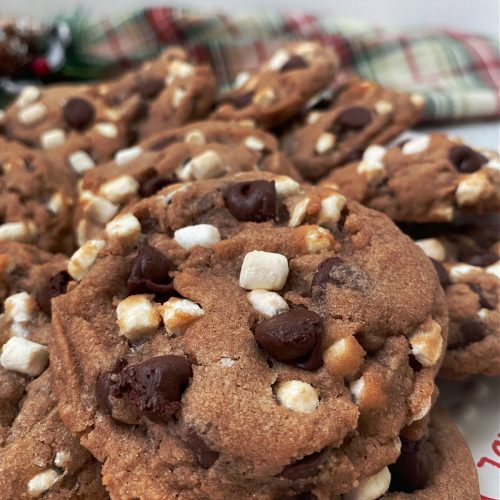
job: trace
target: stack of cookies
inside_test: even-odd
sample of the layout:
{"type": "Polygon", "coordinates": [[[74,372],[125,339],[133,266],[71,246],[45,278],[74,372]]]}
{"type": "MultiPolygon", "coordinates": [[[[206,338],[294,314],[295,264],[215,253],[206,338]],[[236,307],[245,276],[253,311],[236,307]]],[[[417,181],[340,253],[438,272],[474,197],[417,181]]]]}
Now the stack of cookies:
{"type": "Polygon", "coordinates": [[[254,72],[237,75],[233,90],[219,94],[211,67],[193,62],[182,49],[168,49],[159,57],[111,82],[26,89],[1,116],[0,186],[0,490],[4,499],[31,498],[229,500],[374,500],[378,498],[479,499],[476,471],[468,447],[449,417],[438,407],[437,375],[459,378],[475,374],[500,375],[498,229],[487,216],[500,210],[499,155],[463,144],[459,139],[439,134],[392,141],[418,121],[425,100],[356,77],[340,75],[335,53],[317,42],[303,41],[286,44],[254,72]]]}

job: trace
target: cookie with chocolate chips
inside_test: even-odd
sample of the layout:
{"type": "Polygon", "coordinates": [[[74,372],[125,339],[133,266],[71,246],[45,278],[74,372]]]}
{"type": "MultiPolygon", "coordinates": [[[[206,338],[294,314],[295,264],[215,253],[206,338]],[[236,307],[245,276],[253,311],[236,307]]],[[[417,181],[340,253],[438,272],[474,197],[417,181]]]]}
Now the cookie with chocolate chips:
{"type": "Polygon", "coordinates": [[[460,139],[450,137],[441,133],[434,133],[429,135],[423,135],[400,143],[388,149],[378,145],[370,146],[364,153],[362,159],[334,171],[321,182],[325,185],[334,186],[346,195],[369,207],[383,212],[396,221],[428,223],[435,222],[449,222],[456,219],[460,214],[468,213],[481,214],[494,213],[500,209],[500,187],[499,158],[498,153],[474,149],[462,143],[460,139]]]}
{"type": "Polygon", "coordinates": [[[34,244],[42,249],[52,251],[61,251],[70,253],[74,250],[73,235],[73,213],[75,190],[72,175],[67,170],[53,163],[38,151],[32,150],[17,143],[0,138],[0,241],[15,241],[34,244]]]}
{"type": "Polygon", "coordinates": [[[31,498],[43,495],[47,498],[108,498],[100,479],[100,465],[65,427],[59,418],[56,399],[52,387],[52,376],[48,365],[52,331],[50,321],[52,298],[65,292],[70,278],[66,271],[67,258],[61,255],[51,255],[28,245],[12,242],[1,242],[0,247],[0,346],[0,486],[3,498],[31,498]]]}
{"type": "Polygon", "coordinates": [[[220,96],[218,106],[212,116],[219,120],[249,120],[265,128],[274,128],[280,126],[299,112],[311,97],[329,85],[337,70],[339,64],[336,56],[332,50],[317,42],[309,41],[302,41],[285,44],[275,52],[268,60],[252,72],[241,72],[236,78],[233,89],[220,96]]]}
{"type": "Polygon", "coordinates": [[[190,61],[186,52],[177,48],[170,48],[156,59],[148,62],[117,79],[110,82],[81,85],[59,85],[40,88],[31,86],[25,88],[14,103],[5,112],[3,127],[5,135],[33,147],[48,150],[53,158],[73,170],[79,175],[92,168],[98,163],[109,160],[115,152],[128,146],[138,138],[146,137],[163,128],[182,125],[188,121],[204,117],[212,105],[216,90],[215,79],[209,66],[197,65],[190,61]]]}
{"type": "MultiPolygon", "coordinates": [[[[461,378],[475,374],[500,375],[500,245],[498,241],[498,226],[460,226],[443,229],[441,224],[441,230],[446,233],[422,238],[427,228],[419,228],[420,238],[415,241],[433,262],[446,293],[450,320],[450,332],[446,355],[440,373],[443,377],[461,378]]],[[[439,227],[431,228],[427,232],[439,231],[439,227]]],[[[415,228],[404,228],[411,232],[415,232],[415,228]]]]}
{"type": "Polygon", "coordinates": [[[71,257],[67,271],[79,284],[52,302],[54,328],[53,363],[61,417],[68,427],[103,465],[103,481],[112,497],[125,498],[250,499],[292,498],[310,493],[326,499],[345,493],[396,460],[400,452],[400,434],[423,437],[436,392],[434,382],[446,346],[447,316],[443,294],[431,262],[384,215],[365,208],[330,189],[300,185],[290,177],[254,172],[170,186],[137,203],[109,222],[101,238],[88,241],[71,257]]]}
{"type": "Polygon", "coordinates": [[[283,137],[283,148],[305,178],[316,180],[324,176],[340,165],[360,159],[365,149],[372,144],[384,144],[412,126],[419,120],[424,103],[423,98],[416,94],[411,95],[386,88],[376,83],[355,77],[348,77],[343,80],[337,81],[328,89],[312,97],[306,105],[304,121],[283,137]]]}
{"type": "Polygon", "coordinates": [[[130,148],[118,151],[114,160],[89,171],[82,180],[78,206],[76,212],[77,241],[79,245],[99,234],[107,223],[125,206],[154,194],[162,188],[178,182],[216,178],[233,173],[248,171],[270,171],[277,174],[289,175],[300,179],[299,174],[283,154],[279,152],[276,139],[263,131],[234,123],[225,123],[209,121],[193,123],[187,126],[162,132],[130,148]]]}

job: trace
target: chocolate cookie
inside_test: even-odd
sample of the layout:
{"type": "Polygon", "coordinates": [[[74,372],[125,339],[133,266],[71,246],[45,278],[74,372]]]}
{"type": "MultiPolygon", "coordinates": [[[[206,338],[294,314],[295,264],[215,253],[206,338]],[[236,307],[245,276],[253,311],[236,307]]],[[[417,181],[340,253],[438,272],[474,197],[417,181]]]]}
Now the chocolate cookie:
{"type": "Polygon", "coordinates": [[[131,71],[115,81],[84,85],[60,85],[41,88],[26,87],[18,98],[6,111],[3,124],[5,135],[33,147],[50,150],[55,159],[62,161],[79,175],[99,163],[110,159],[116,151],[128,146],[138,138],[145,137],[162,128],[176,126],[205,115],[212,104],[215,94],[215,80],[209,67],[192,64],[183,50],[175,48],[166,50],[158,59],[146,63],[138,69],[131,71]]]}
{"type": "Polygon", "coordinates": [[[92,170],[87,173],[80,184],[81,191],[76,216],[77,238],[79,245],[99,234],[105,226],[123,206],[152,195],[163,187],[182,181],[210,179],[237,172],[262,170],[301,178],[298,173],[285,156],[277,151],[277,142],[273,137],[263,131],[236,124],[209,121],[194,123],[190,125],[158,134],[131,148],[119,151],[115,156],[115,160],[92,170]]]}
{"type": "Polygon", "coordinates": [[[338,68],[339,63],[333,51],[317,42],[307,41],[287,43],[274,53],[272,57],[253,72],[244,72],[239,74],[235,81],[233,89],[221,96],[218,106],[212,116],[216,119],[227,120],[250,120],[265,128],[274,128],[284,123],[299,112],[313,95],[326,87],[330,83],[338,68]]]}
{"type": "Polygon", "coordinates": [[[60,420],[57,410],[57,403],[53,392],[50,369],[47,368],[51,338],[50,314],[51,310],[51,298],[65,291],[70,277],[66,271],[67,259],[60,255],[51,255],[28,245],[12,242],[1,242],[0,247],[0,343],[2,347],[0,357],[0,487],[3,498],[23,499],[41,496],[48,498],[108,498],[100,479],[100,466],[69,432],[60,420]]]}
{"type": "Polygon", "coordinates": [[[69,272],[80,284],[52,302],[55,333],[53,365],[62,419],[103,464],[103,481],[113,498],[287,498],[310,491],[324,499],[345,493],[398,458],[401,433],[422,437],[435,394],[434,377],[440,365],[448,333],[444,297],[431,262],[385,217],[322,187],[303,187],[288,177],[261,172],[244,174],[169,187],[140,202],[109,223],[103,239],[87,241],[70,259],[69,272]]]}
{"type": "Polygon", "coordinates": [[[373,82],[350,76],[345,81],[335,82],[333,87],[315,96],[307,103],[305,123],[283,137],[283,148],[306,179],[317,180],[338,166],[361,158],[364,150],[371,144],[384,144],[412,126],[419,120],[424,103],[421,96],[392,90],[373,82]]]}
{"type": "Polygon", "coordinates": [[[75,189],[72,175],[65,168],[54,164],[41,153],[0,137],[0,241],[9,240],[32,243],[45,250],[70,252],[74,250],[72,223],[75,189]]]}
{"type": "Polygon", "coordinates": [[[498,226],[493,234],[483,228],[474,228],[464,227],[454,229],[461,232],[451,233],[437,237],[419,239],[416,242],[431,260],[435,266],[446,293],[450,320],[450,332],[447,351],[440,373],[443,377],[461,378],[475,374],[500,375],[500,245],[498,241],[498,226]],[[489,232],[491,236],[485,236],[485,232],[489,232]],[[497,242],[491,243],[493,237],[497,242]]]}
{"type": "Polygon", "coordinates": [[[355,199],[365,205],[383,212],[396,221],[419,222],[435,222],[452,221],[459,213],[474,213],[481,214],[494,212],[500,210],[500,179],[498,154],[490,151],[477,150],[465,145],[458,139],[439,133],[414,138],[388,149],[374,144],[366,150],[361,161],[352,163],[331,173],[322,184],[334,186],[346,195],[355,199]]]}

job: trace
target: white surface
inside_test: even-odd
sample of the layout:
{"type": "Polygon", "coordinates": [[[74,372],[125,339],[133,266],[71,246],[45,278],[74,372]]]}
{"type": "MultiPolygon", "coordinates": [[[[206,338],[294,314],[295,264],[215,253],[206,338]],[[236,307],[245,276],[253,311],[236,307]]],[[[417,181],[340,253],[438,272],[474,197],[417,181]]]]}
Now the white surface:
{"type": "Polygon", "coordinates": [[[453,124],[425,126],[417,127],[415,131],[424,133],[433,131],[441,132],[445,132],[451,135],[461,136],[465,142],[475,146],[479,146],[494,150],[500,150],[500,121],[490,121],[492,122],[453,124]]]}

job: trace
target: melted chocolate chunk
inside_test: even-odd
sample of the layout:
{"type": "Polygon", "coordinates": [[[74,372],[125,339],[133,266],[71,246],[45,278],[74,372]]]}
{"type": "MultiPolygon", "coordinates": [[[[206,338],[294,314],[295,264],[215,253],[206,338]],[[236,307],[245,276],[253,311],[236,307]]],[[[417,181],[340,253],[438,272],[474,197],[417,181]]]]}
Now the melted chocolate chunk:
{"type": "Polygon", "coordinates": [[[95,109],[93,105],[85,99],[79,98],[71,98],[63,105],[63,118],[70,127],[79,130],[81,130],[87,127],[94,121],[95,115],[95,109]]]}
{"type": "Polygon", "coordinates": [[[137,85],[137,90],[141,97],[145,99],[152,99],[157,96],[160,91],[164,88],[164,81],[159,78],[153,78],[141,81],[137,85]]]}
{"type": "Polygon", "coordinates": [[[148,245],[144,245],[138,252],[133,265],[131,272],[127,281],[127,287],[129,295],[141,293],[158,293],[166,296],[170,296],[175,292],[169,272],[175,268],[170,260],[157,250],[148,245]]]}
{"type": "Polygon", "coordinates": [[[254,91],[250,91],[243,94],[240,94],[232,97],[228,102],[233,105],[233,107],[237,109],[241,109],[247,106],[252,103],[252,100],[255,93],[254,91]]]}
{"type": "Polygon", "coordinates": [[[278,361],[296,366],[311,371],[317,370],[323,364],[322,357],[317,355],[321,348],[321,341],[323,333],[323,324],[321,318],[315,312],[304,309],[295,309],[276,315],[257,324],[255,328],[254,335],[257,342],[262,349],[278,361]]]}
{"type": "Polygon", "coordinates": [[[454,145],[449,152],[449,159],[458,171],[465,173],[471,173],[480,169],[482,165],[488,162],[488,158],[469,147],[464,145],[454,145]]]}
{"type": "Polygon", "coordinates": [[[367,109],[363,107],[352,107],[346,109],[338,115],[334,123],[331,128],[331,131],[339,138],[341,138],[349,132],[357,132],[361,130],[371,122],[372,118],[371,112],[367,109]]]}
{"type": "Polygon", "coordinates": [[[124,368],[117,376],[117,382],[111,386],[111,395],[117,398],[127,397],[145,416],[154,421],[168,421],[180,408],[180,402],[182,394],[186,388],[192,375],[191,365],[185,356],[171,355],[165,355],[152,358],[140,364],[124,368]]]}
{"type": "Polygon", "coordinates": [[[465,250],[459,251],[459,260],[468,264],[480,267],[487,267],[497,262],[498,261],[498,257],[496,253],[488,250],[477,250],[473,252],[468,252],[465,250]]]}
{"type": "Polygon", "coordinates": [[[447,287],[450,283],[449,277],[448,273],[442,264],[438,261],[432,258],[429,258],[435,269],[440,283],[443,288],[447,287]]]}
{"type": "Polygon", "coordinates": [[[400,455],[395,463],[388,466],[391,473],[391,482],[389,491],[393,492],[397,491],[399,492],[410,493],[423,488],[427,485],[431,476],[431,464],[426,449],[425,440],[421,440],[416,442],[401,437],[402,446],[400,455]]]}
{"type": "Polygon", "coordinates": [[[475,293],[478,295],[481,308],[485,308],[491,310],[495,310],[496,306],[496,304],[494,304],[485,296],[484,292],[481,288],[481,287],[475,284],[469,284],[469,288],[475,293]]]}
{"type": "Polygon", "coordinates": [[[153,195],[163,188],[167,186],[172,183],[172,181],[161,176],[155,168],[149,168],[142,174],[140,181],[140,185],[139,192],[142,197],[149,197],[153,195]]]}
{"type": "Polygon", "coordinates": [[[263,222],[272,219],[276,216],[277,208],[277,195],[274,181],[270,182],[261,180],[237,183],[231,186],[226,190],[225,197],[226,206],[232,215],[239,221],[263,222]]]}
{"type": "Polygon", "coordinates": [[[61,271],[50,277],[48,281],[39,289],[37,291],[35,295],[35,299],[41,310],[50,316],[51,314],[51,302],[52,298],[56,297],[66,292],[68,284],[71,279],[71,277],[67,271],[61,271]]]}
{"type": "Polygon", "coordinates": [[[194,453],[199,463],[202,467],[207,469],[211,467],[217,460],[220,454],[220,453],[210,448],[206,443],[195,431],[190,431],[186,438],[186,443],[191,449],[194,453]]]}
{"type": "Polygon", "coordinates": [[[281,473],[280,476],[293,480],[308,478],[317,474],[323,461],[326,457],[326,450],[321,450],[321,451],[311,454],[286,466],[281,473]]]}
{"type": "Polygon", "coordinates": [[[316,289],[323,289],[329,283],[342,288],[349,288],[362,293],[369,285],[369,279],[365,273],[361,270],[356,268],[351,265],[346,263],[340,257],[332,257],[322,261],[313,278],[311,286],[311,296],[316,289]]]}
{"type": "Polygon", "coordinates": [[[468,346],[469,344],[483,340],[487,335],[486,327],[479,319],[471,318],[463,320],[460,326],[460,331],[462,338],[461,340],[457,340],[449,343],[448,348],[451,349],[462,349],[468,346]]]}
{"type": "Polygon", "coordinates": [[[305,59],[298,55],[292,55],[285,64],[281,67],[280,72],[283,73],[294,70],[306,68],[308,67],[308,63],[305,59]]]}

